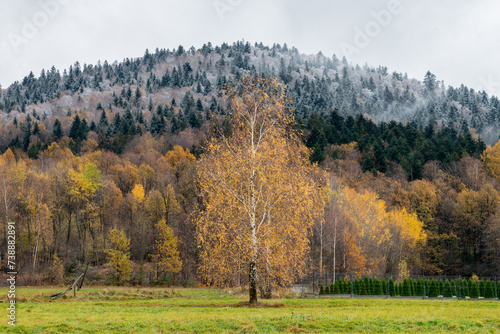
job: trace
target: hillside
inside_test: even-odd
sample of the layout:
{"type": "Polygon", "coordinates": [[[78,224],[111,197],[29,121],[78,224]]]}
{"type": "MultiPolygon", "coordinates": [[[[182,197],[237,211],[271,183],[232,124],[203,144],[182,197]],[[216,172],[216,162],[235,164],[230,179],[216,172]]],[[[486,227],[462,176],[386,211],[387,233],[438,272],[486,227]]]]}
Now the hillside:
{"type": "Polygon", "coordinates": [[[483,92],[477,92],[464,86],[456,88],[446,87],[429,71],[421,81],[400,73],[390,73],[386,66],[373,67],[348,64],[346,60],[325,56],[320,52],[316,55],[302,55],[297,49],[277,44],[271,47],[260,44],[238,42],[231,45],[225,44],[214,47],[209,43],[198,49],[185,49],[181,46],[173,50],[157,50],[153,53],[147,51],[143,57],[132,59],[126,58],[122,62],[110,64],[106,61],[93,65],[75,63],[62,73],[53,67],[49,70],[45,70],[37,77],[32,73],[0,93],[0,101],[2,136],[0,148],[3,152],[12,139],[23,134],[10,126],[15,118],[18,122],[29,114],[40,120],[48,131],[52,130],[54,117],[60,117],[66,134],[69,130],[68,114],[81,113],[89,124],[93,121],[98,124],[102,109],[109,113],[123,113],[127,109],[133,114],[142,113],[147,130],[156,131],[152,111],[165,107],[165,124],[160,124],[164,131],[176,132],[181,127],[196,125],[207,117],[201,113],[191,116],[190,104],[181,106],[186,117],[192,121],[187,124],[177,124],[180,116],[178,106],[188,91],[192,94],[198,111],[217,109],[219,93],[224,84],[246,73],[256,73],[263,76],[278,76],[288,87],[294,99],[298,121],[305,121],[313,113],[328,114],[335,109],[343,116],[363,114],[377,122],[399,121],[412,123],[417,127],[423,128],[431,122],[441,127],[447,126],[459,132],[466,127],[472,128],[491,144],[497,141],[500,118],[500,100],[483,92]]]}

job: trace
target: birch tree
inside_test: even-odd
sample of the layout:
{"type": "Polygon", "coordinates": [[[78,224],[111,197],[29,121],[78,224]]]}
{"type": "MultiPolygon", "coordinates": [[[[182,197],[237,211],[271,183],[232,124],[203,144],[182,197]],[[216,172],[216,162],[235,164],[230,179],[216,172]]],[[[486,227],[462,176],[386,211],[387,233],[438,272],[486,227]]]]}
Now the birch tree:
{"type": "Polygon", "coordinates": [[[208,282],[219,285],[227,284],[237,276],[239,270],[248,270],[249,295],[250,304],[257,302],[257,288],[266,296],[272,288],[289,284],[295,274],[303,272],[303,262],[309,248],[308,236],[313,223],[313,205],[316,192],[314,183],[308,175],[308,151],[300,142],[292,130],[293,122],[290,103],[285,94],[285,88],[274,79],[244,77],[238,85],[226,88],[226,95],[231,123],[231,131],[218,132],[207,144],[206,152],[199,162],[199,187],[202,193],[203,207],[196,221],[198,231],[201,261],[201,272],[208,282]]]}

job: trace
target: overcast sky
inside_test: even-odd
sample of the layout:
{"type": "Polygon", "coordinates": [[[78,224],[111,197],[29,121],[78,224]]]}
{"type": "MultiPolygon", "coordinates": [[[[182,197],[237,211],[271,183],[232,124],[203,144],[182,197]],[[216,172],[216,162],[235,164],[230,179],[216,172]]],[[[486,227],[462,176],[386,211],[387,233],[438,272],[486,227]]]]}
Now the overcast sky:
{"type": "Polygon", "coordinates": [[[457,86],[462,83],[478,90],[485,90],[490,94],[500,95],[500,69],[498,65],[500,52],[500,1],[494,0],[399,0],[307,0],[139,0],[0,0],[0,83],[4,89],[15,80],[20,80],[32,70],[38,77],[42,68],[49,68],[53,65],[62,70],[78,60],[81,64],[107,60],[111,62],[125,58],[142,56],[146,48],[175,48],[179,45],[200,47],[210,41],[214,45],[242,40],[267,44],[279,43],[297,47],[301,53],[315,54],[319,51],[328,56],[344,56],[354,64],[385,65],[390,71],[407,72],[409,76],[422,80],[428,69],[447,85],[457,86]]]}

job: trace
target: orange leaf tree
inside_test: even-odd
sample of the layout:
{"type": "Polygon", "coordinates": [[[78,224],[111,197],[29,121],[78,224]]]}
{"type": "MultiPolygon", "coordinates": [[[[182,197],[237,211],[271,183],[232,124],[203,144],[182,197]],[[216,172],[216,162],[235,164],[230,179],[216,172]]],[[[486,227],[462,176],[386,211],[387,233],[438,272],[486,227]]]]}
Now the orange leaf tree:
{"type": "Polygon", "coordinates": [[[231,122],[230,131],[215,134],[207,144],[206,152],[199,162],[199,184],[203,198],[203,207],[197,219],[202,274],[210,283],[220,285],[228,284],[242,270],[248,270],[250,304],[257,301],[257,287],[264,296],[268,296],[274,287],[289,284],[293,276],[302,272],[304,259],[309,248],[309,231],[313,221],[313,208],[316,195],[314,182],[308,175],[308,152],[292,130],[293,119],[290,113],[290,102],[285,95],[285,88],[274,79],[244,77],[238,85],[226,88],[226,95],[231,122]]]}

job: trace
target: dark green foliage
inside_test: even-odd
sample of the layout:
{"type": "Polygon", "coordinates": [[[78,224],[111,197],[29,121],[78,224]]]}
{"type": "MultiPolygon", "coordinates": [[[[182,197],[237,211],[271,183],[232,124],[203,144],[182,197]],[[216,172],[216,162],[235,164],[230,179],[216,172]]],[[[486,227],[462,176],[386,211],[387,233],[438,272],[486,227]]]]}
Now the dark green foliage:
{"type": "Polygon", "coordinates": [[[366,295],[370,295],[374,294],[372,292],[373,287],[372,280],[370,277],[366,276],[365,275],[364,279],[363,279],[366,290],[366,295]]]}
{"type": "Polygon", "coordinates": [[[364,171],[387,173],[389,160],[402,166],[406,170],[409,181],[422,178],[423,167],[427,161],[437,160],[443,162],[459,161],[465,151],[473,157],[479,157],[485,147],[481,139],[476,140],[472,136],[459,133],[448,128],[437,131],[431,125],[422,130],[410,124],[404,126],[400,123],[394,122],[376,124],[360,115],[354,119],[350,116],[344,119],[335,111],[327,117],[314,113],[310,114],[305,126],[306,144],[312,150],[310,158],[311,162],[321,162],[326,158],[324,150],[329,144],[337,145],[349,143],[353,141],[357,142],[359,151],[363,154],[362,165],[364,171]]]}
{"type": "Polygon", "coordinates": [[[443,290],[441,291],[441,295],[443,295],[443,297],[452,297],[453,295],[453,294],[450,282],[447,278],[443,286],[443,290]]]}
{"type": "Polygon", "coordinates": [[[438,295],[442,295],[443,294],[444,286],[444,282],[441,280],[439,280],[438,283],[438,295]]]}
{"type": "Polygon", "coordinates": [[[462,279],[460,283],[461,287],[461,297],[463,298],[469,296],[470,296],[469,290],[469,286],[467,280],[463,279],[462,279]]]}
{"type": "Polygon", "coordinates": [[[456,296],[458,296],[458,292],[457,283],[455,280],[451,280],[450,283],[451,290],[452,296],[458,297],[456,296]]]}
{"type": "Polygon", "coordinates": [[[319,293],[321,295],[325,294],[325,292],[324,288],[322,284],[320,284],[319,293]]]}
{"type": "Polygon", "coordinates": [[[390,277],[388,285],[388,295],[393,296],[397,295],[396,294],[395,288],[395,284],[393,279],[394,278],[390,277]]]}
{"type": "Polygon", "coordinates": [[[485,297],[485,282],[484,280],[480,280],[479,283],[480,296],[485,297]]]}
{"type": "Polygon", "coordinates": [[[109,123],[107,119],[107,116],[104,110],[101,113],[101,114],[98,126],[99,129],[103,129],[109,126],[109,123]]]}
{"type": "Polygon", "coordinates": [[[360,282],[360,286],[359,295],[367,295],[369,294],[368,291],[366,284],[366,280],[361,280],[360,282]]]}
{"type": "Polygon", "coordinates": [[[414,295],[417,296],[422,296],[424,295],[423,290],[423,286],[424,282],[422,278],[417,278],[419,279],[415,281],[414,286],[414,295]]]}
{"type": "Polygon", "coordinates": [[[330,290],[330,286],[328,285],[326,285],[324,292],[327,296],[328,295],[331,293],[330,290]]]}
{"type": "Polygon", "coordinates": [[[353,282],[354,295],[360,295],[360,292],[361,288],[359,279],[355,279],[353,282]]]}
{"type": "Polygon", "coordinates": [[[61,123],[57,118],[54,122],[52,134],[53,136],[56,140],[62,138],[63,134],[63,132],[62,128],[61,123]]]}
{"type": "Polygon", "coordinates": [[[28,128],[27,128],[24,134],[22,145],[24,151],[27,151],[29,147],[31,140],[30,138],[31,134],[31,130],[28,128]]]}
{"type": "Polygon", "coordinates": [[[484,297],[487,298],[495,298],[494,283],[494,282],[489,279],[485,282],[485,288],[484,297]]]}
{"type": "Polygon", "coordinates": [[[80,139],[81,132],[80,127],[81,129],[81,121],[79,115],[76,115],[74,119],[70,128],[69,134],[69,138],[70,138],[76,141],[76,140],[80,139]]]}
{"type": "Polygon", "coordinates": [[[384,278],[381,282],[382,290],[382,294],[384,295],[388,295],[388,288],[387,283],[388,283],[384,278]]]}
{"type": "Polygon", "coordinates": [[[32,159],[37,159],[38,157],[39,152],[42,150],[42,146],[40,142],[38,142],[30,146],[27,152],[28,153],[28,157],[32,159]]]}
{"type": "Polygon", "coordinates": [[[471,278],[470,287],[470,297],[473,298],[478,298],[480,295],[480,290],[478,282],[476,280],[472,280],[471,278]]]}
{"type": "Polygon", "coordinates": [[[34,135],[38,135],[40,132],[38,124],[38,122],[35,122],[32,133],[34,135]]]}
{"type": "MultiPolygon", "coordinates": [[[[337,279],[335,283],[338,287],[339,292],[337,293],[342,294],[348,293],[346,291],[347,286],[343,280],[341,279],[337,279]]],[[[349,290],[350,292],[350,289],[349,290]]]]}
{"type": "Polygon", "coordinates": [[[401,296],[412,296],[412,293],[411,284],[408,278],[405,278],[402,283],[402,289],[401,296]]]}
{"type": "Polygon", "coordinates": [[[378,278],[374,278],[373,281],[374,288],[373,290],[373,294],[376,295],[384,295],[384,291],[382,281],[381,282],[378,278]]]}
{"type": "Polygon", "coordinates": [[[427,296],[433,298],[438,296],[439,294],[439,290],[437,281],[435,279],[431,279],[428,283],[429,283],[428,286],[427,296]]]}

